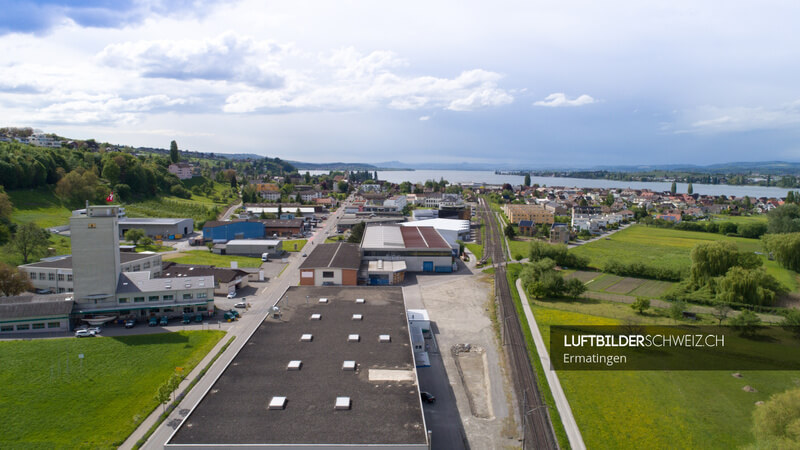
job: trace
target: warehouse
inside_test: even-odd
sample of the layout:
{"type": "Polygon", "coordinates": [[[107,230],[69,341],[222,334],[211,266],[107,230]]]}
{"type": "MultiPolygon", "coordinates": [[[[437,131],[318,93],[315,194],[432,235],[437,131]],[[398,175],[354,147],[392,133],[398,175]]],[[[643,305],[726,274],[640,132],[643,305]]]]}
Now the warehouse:
{"type": "Polygon", "coordinates": [[[374,285],[397,285],[404,281],[407,268],[404,261],[376,260],[370,261],[363,261],[360,270],[359,277],[365,284],[374,285]]]}
{"type": "Polygon", "coordinates": [[[266,219],[260,220],[264,225],[264,232],[266,237],[288,237],[302,233],[304,230],[304,223],[303,219],[266,219]]]}
{"type": "Polygon", "coordinates": [[[0,337],[7,334],[20,333],[65,332],[69,330],[69,316],[73,306],[72,296],[63,294],[57,295],[28,295],[4,297],[0,297],[0,337]]]}
{"type": "Polygon", "coordinates": [[[154,239],[179,239],[194,232],[194,221],[190,218],[119,218],[119,237],[124,238],[125,233],[131,229],[143,229],[146,235],[154,239]]]}
{"type": "Polygon", "coordinates": [[[434,218],[436,219],[418,220],[411,222],[407,222],[400,225],[405,226],[434,227],[445,240],[455,249],[459,248],[458,240],[467,241],[471,240],[470,220],[464,220],[456,219],[434,218]]]}
{"type": "Polygon", "coordinates": [[[450,272],[454,271],[453,249],[435,228],[431,227],[402,226],[397,225],[370,225],[365,230],[361,245],[363,253],[363,259],[369,261],[404,261],[408,272],[450,272]]]}
{"type": "Polygon", "coordinates": [[[166,442],[165,448],[303,448],[428,449],[429,442],[411,346],[402,290],[398,287],[330,287],[294,286],[287,290],[279,304],[279,319],[267,318],[249,338],[197,405],[189,413],[166,442]]]}
{"type": "Polygon", "coordinates": [[[238,269],[220,267],[216,267],[211,265],[202,265],[180,264],[172,262],[164,262],[163,268],[162,277],[168,278],[173,277],[185,277],[212,276],[215,284],[214,289],[214,294],[219,295],[226,295],[230,293],[235,293],[237,290],[248,286],[249,275],[248,272],[238,269]]]}
{"type": "Polygon", "coordinates": [[[223,244],[217,244],[213,246],[212,251],[217,254],[261,257],[265,252],[270,256],[280,256],[283,252],[282,245],[282,241],[278,240],[252,239],[236,239],[223,244]]]}
{"type": "Polygon", "coordinates": [[[263,239],[265,236],[264,224],[256,220],[234,220],[232,221],[209,221],[204,224],[203,229],[203,240],[207,242],[210,241],[226,241],[236,239],[263,239]]]}
{"type": "Polygon", "coordinates": [[[349,243],[329,243],[318,245],[300,266],[300,284],[313,286],[342,285],[356,286],[357,282],[357,274],[361,261],[361,253],[358,245],[349,243]]]}

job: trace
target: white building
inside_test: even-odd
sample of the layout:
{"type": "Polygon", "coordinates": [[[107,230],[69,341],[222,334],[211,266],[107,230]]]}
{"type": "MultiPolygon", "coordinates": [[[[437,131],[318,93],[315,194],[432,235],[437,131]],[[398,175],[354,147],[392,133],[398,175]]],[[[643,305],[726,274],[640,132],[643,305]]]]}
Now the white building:
{"type": "Polygon", "coordinates": [[[187,163],[174,163],[169,165],[168,170],[171,173],[177,176],[181,180],[193,178],[193,166],[187,163]]]}
{"type": "Polygon", "coordinates": [[[390,207],[394,208],[399,211],[403,210],[407,204],[407,200],[406,196],[402,195],[395,195],[383,201],[383,206],[390,207]]]}
{"type": "Polygon", "coordinates": [[[439,233],[454,249],[458,249],[459,245],[457,241],[468,241],[471,239],[470,232],[470,224],[468,220],[435,218],[436,219],[418,220],[399,224],[403,226],[432,227],[436,229],[439,233]]]}
{"type": "Polygon", "coordinates": [[[369,261],[385,260],[390,261],[405,261],[408,272],[453,272],[453,260],[454,252],[451,246],[434,227],[424,227],[389,225],[370,225],[365,229],[361,245],[364,260],[369,261]]]}

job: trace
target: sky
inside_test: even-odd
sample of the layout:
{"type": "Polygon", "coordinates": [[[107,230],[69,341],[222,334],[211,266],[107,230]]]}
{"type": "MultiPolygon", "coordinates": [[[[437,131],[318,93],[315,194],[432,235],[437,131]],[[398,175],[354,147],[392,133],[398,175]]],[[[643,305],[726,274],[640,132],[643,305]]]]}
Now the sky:
{"type": "Polygon", "coordinates": [[[307,162],[495,163],[523,168],[578,167],[637,164],[708,164],[739,161],[800,160],[800,1],[577,1],[340,1],[86,0],[0,0],[0,126],[29,126],[68,137],[137,146],[168,148],[172,139],[183,149],[220,153],[249,153],[307,162]]]}

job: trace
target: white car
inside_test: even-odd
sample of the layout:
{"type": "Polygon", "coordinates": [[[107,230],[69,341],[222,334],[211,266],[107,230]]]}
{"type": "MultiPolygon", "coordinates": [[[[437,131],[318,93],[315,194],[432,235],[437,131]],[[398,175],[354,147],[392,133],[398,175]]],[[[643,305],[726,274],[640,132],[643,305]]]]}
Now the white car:
{"type": "Polygon", "coordinates": [[[95,333],[92,332],[84,329],[80,329],[75,332],[75,337],[95,337],[95,333]]]}
{"type": "Polygon", "coordinates": [[[101,328],[97,326],[93,326],[95,327],[90,327],[86,330],[96,335],[101,333],[101,328]]]}
{"type": "Polygon", "coordinates": [[[239,302],[234,305],[235,308],[246,308],[247,306],[246,302],[239,302]]]}
{"type": "Polygon", "coordinates": [[[234,292],[232,292],[227,295],[228,300],[229,299],[232,299],[236,297],[236,293],[234,292]]]}

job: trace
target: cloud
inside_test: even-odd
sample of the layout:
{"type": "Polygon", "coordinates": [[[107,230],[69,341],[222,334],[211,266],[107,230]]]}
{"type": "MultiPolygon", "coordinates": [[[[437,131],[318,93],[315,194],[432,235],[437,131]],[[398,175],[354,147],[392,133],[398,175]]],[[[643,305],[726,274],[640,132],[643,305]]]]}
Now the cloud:
{"type": "Polygon", "coordinates": [[[571,100],[563,93],[552,93],[543,100],[537,101],[533,105],[548,107],[562,107],[581,106],[596,103],[596,100],[590,96],[585,94],[581,95],[576,98],[571,100]]]}
{"type": "Polygon", "coordinates": [[[154,16],[203,16],[218,2],[207,0],[81,0],[0,0],[0,35],[10,33],[44,33],[55,27],[72,22],[82,27],[112,28],[141,23],[154,16]]]}
{"type": "Polygon", "coordinates": [[[113,44],[106,47],[97,56],[98,60],[106,66],[137,71],[144,77],[183,80],[203,80],[237,82],[242,82],[256,87],[269,88],[279,87],[283,82],[282,77],[267,65],[268,59],[282,51],[282,47],[267,41],[257,41],[228,32],[217,37],[203,40],[159,41],[142,41],[113,44]]]}
{"type": "Polygon", "coordinates": [[[422,121],[428,121],[430,118],[430,116],[426,116],[428,115],[419,117],[419,120],[422,121]]]}
{"type": "Polygon", "coordinates": [[[800,100],[793,102],[771,107],[760,106],[754,107],[737,106],[731,107],[703,106],[684,111],[675,123],[667,125],[666,130],[674,130],[676,134],[691,133],[721,133],[792,128],[800,124],[800,100]]]}
{"type": "Polygon", "coordinates": [[[41,109],[31,115],[26,119],[39,123],[86,124],[107,124],[128,125],[137,123],[139,117],[142,113],[163,111],[175,106],[187,103],[184,99],[171,98],[165,95],[152,95],[148,96],[125,99],[117,96],[88,96],[84,98],[52,104],[41,109]]]}

